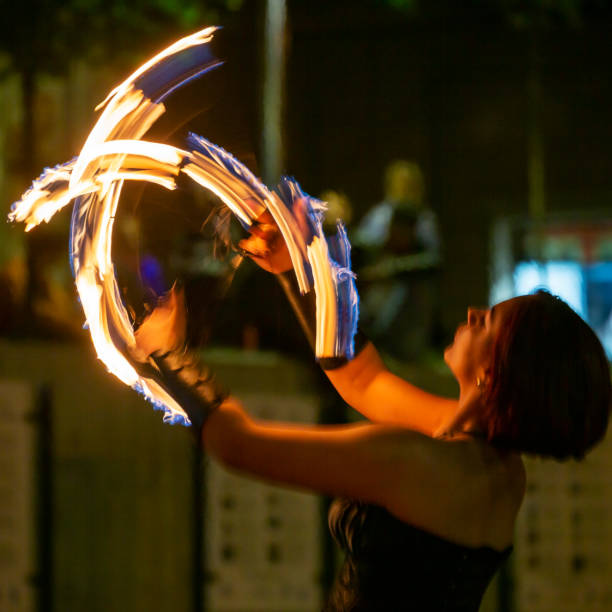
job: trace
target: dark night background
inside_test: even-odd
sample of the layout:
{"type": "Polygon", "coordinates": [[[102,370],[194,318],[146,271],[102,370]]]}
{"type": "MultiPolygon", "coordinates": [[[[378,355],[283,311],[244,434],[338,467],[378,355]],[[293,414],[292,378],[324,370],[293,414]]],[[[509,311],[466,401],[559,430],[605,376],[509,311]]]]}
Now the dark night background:
{"type": "MultiPolygon", "coordinates": [[[[424,360],[394,365],[418,384],[446,395],[456,389],[439,356],[470,305],[486,305],[490,298],[492,263],[500,246],[492,240],[492,226],[501,217],[545,223],[548,218],[588,219],[591,225],[612,227],[612,78],[612,4],[604,0],[376,0],[366,1],[278,0],[287,10],[280,55],[284,58],[281,172],[294,176],[308,193],[317,196],[329,188],[346,194],[353,208],[353,227],[383,196],[383,171],[393,159],[415,160],[423,169],[427,201],[438,218],[442,246],[434,344],[424,360]]],[[[67,254],[68,210],[24,237],[21,227],[0,224],[0,396],[7,407],[23,399],[35,450],[13,465],[31,464],[30,472],[15,477],[25,492],[33,481],[32,531],[23,531],[35,553],[26,578],[36,593],[39,610],[202,610],[216,577],[203,557],[215,523],[203,510],[215,490],[203,492],[203,461],[178,428],[167,428],[140,398],[109,376],[94,358],[72,285],[67,254]]],[[[93,107],[137,65],[176,39],[212,23],[223,26],[212,46],[225,65],[172,96],[149,137],[181,146],[189,129],[232,151],[260,177],[270,172],[263,150],[265,0],[63,0],[22,3],[0,0],[0,196],[4,213],[43,169],[76,156],[95,119],[93,107]]],[[[217,315],[216,344],[232,344],[235,351],[212,353],[209,360],[233,390],[270,400],[272,417],[285,397],[307,398],[315,407],[304,420],[346,418],[346,411],[325,389],[310,353],[275,281],[245,262],[217,315]]],[[[138,222],[115,231],[114,255],[127,286],[134,275],[134,258],[147,248],[174,271],[200,238],[201,206],[209,200],[190,185],[181,184],[177,192],[129,186],[120,211],[138,222]]],[[[595,475],[580,489],[580,471],[556,464],[539,472],[554,496],[528,508],[529,517],[543,516],[540,533],[559,531],[556,515],[575,517],[575,508],[557,510],[567,490],[590,491],[595,475]]],[[[612,545],[608,516],[611,456],[596,465],[598,513],[596,543],[608,550],[612,545]]],[[[483,611],[506,612],[513,609],[512,570],[507,567],[483,611]]],[[[596,573],[583,572],[573,593],[599,593],[612,564],[603,552],[596,573]]],[[[333,554],[323,528],[322,565],[316,579],[324,588],[333,572],[333,554]]],[[[2,549],[9,519],[0,525],[0,578],[17,566],[2,549]]],[[[516,567],[537,568],[516,544],[516,567]]],[[[588,609],[567,597],[567,612],[588,609]]],[[[0,612],[9,609],[0,579],[0,612]]],[[[245,540],[255,548],[260,535],[253,530],[245,540]]],[[[567,551],[550,548],[550,556],[563,558],[567,551]]]]}
{"type": "MultiPolygon", "coordinates": [[[[464,315],[465,304],[485,304],[488,298],[489,231],[493,218],[528,213],[530,136],[535,129],[541,144],[546,212],[608,210],[609,204],[612,81],[608,78],[612,49],[610,42],[612,11],[605,1],[530,2],[474,1],[466,3],[391,1],[387,2],[289,2],[285,41],[284,172],[296,177],[306,191],[316,196],[326,189],[340,190],[349,197],[357,220],[383,196],[382,177],[385,166],[395,158],[414,159],[422,165],[426,183],[426,198],[439,217],[444,256],[441,281],[442,325],[449,332],[464,315]]],[[[24,110],[39,78],[47,74],[65,77],[76,56],[87,59],[95,89],[86,93],[97,102],[114,81],[161,44],[211,21],[224,24],[214,46],[226,63],[223,68],[176,95],[154,134],[179,142],[188,128],[231,150],[257,173],[261,171],[261,105],[263,2],[216,2],[179,5],[111,2],[105,12],[95,3],[39,3],[23,7],[9,6],[4,24],[5,75],[22,73],[24,110]],[[34,7],[40,7],[39,19],[32,19],[34,7]]],[[[43,155],[34,136],[36,120],[24,112],[22,124],[5,145],[6,179],[3,191],[7,202],[14,200],[40,168],[74,155],[94,116],[81,111],[80,121],[72,120],[73,133],[63,135],[63,150],[43,155]]]]}

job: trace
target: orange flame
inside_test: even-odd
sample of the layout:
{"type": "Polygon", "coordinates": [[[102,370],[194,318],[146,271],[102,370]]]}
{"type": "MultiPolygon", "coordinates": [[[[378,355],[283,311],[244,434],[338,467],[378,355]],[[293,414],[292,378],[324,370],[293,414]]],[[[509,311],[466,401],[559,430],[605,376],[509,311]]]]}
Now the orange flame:
{"type": "Polygon", "coordinates": [[[87,323],[97,355],[111,373],[125,383],[141,391],[154,405],[165,409],[165,421],[190,423],[187,415],[154,379],[139,374],[134,366],[136,362],[146,360],[151,338],[165,331],[180,337],[180,321],[170,311],[177,311],[181,297],[173,293],[166,306],[146,321],[142,331],[135,333],[118,288],[111,256],[112,229],[124,180],[147,181],[171,190],[176,187],[176,179],[181,172],[219,197],[245,227],[249,227],[266,210],[270,212],[286,242],[300,289],[304,294],[312,289],[311,274],[317,296],[317,356],[334,356],[338,354],[337,338],[335,276],[331,267],[326,241],[322,235],[307,245],[304,229],[280,197],[269,190],[240,163],[220,148],[194,136],[194,150],[188,151],[160,143],[141,140],[153,124],[165,111],[164,105],[150,100],[134,84],[137,79],[165,59],[190,47],[207,44],[217,28],[209,27],[177,41],[144,64],[112,91],[96,109],[104,109],[77,157],[68,163],[45,171],[12,207],[9,219],[25,223],[27,231],[50,218],[73,200],[77,200],[72,227],[73,273],[87,323]]]}

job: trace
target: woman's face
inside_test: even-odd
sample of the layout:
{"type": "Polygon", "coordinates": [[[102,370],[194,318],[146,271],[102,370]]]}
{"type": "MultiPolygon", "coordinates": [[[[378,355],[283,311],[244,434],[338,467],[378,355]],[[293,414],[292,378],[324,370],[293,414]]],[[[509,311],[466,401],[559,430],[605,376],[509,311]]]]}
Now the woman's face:
{"type": "Polygon", "coordinates": [[[452,344],[445,350],[444,357],[446,362],[460,384],[474,384],[477,378],[485,379],[490,365],[494,343],[500,330],[512,309],[520,298],[514,298],[498,304],[489,309],[468,308],[467,315],[467,321],[458,327],[452,344]]]}

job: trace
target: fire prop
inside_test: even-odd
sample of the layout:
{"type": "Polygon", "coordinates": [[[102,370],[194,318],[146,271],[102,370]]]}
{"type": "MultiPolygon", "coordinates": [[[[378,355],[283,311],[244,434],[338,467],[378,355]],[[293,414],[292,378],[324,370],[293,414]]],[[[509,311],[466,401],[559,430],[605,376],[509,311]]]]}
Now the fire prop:
{"type": "Polygon", "coordinates": [[[144,395],[156,408],[164,409],[164,422],[190,424],[188,417],[177,402],[152,377],[139,375],[133,364],[137,361],[145,361],[147,356],[138,354],[132,322],[122,300],[115,275],[111,252],[113,225],[124,181],[133,180],[151,182],[170,190],[176,189],[176,178],[182,173],[213,193],[227,206],[247,231],[266,210],[272,215],[287,245],[300,292],[315,291],[317,316],[316,357],[352,356],[358,313],[358,299],[350,263],[350,247],[343,224],[339,221],[336,236],[329,238],[323,234],[322,220],[326,207],[324,203],[305,194],[294,179],[283,177],[276,191],[269,190],[241,163],[220,147],[195,134],[187,138],[188,150],[141,139],[165,110],[163,100],[178,88],[221,64],[207,48],[216,28],[210,27],[177,41],[144,64],[109,94],[96,110],[103,109],[79,155],[70,161],[45,171],[11,208],[8,220],[25,223],[25,232],[51,219],[55,213],[74,200],[71,226],[70,253],[73,275],[93,343],[98,356],[112,374],[144,395]]]}

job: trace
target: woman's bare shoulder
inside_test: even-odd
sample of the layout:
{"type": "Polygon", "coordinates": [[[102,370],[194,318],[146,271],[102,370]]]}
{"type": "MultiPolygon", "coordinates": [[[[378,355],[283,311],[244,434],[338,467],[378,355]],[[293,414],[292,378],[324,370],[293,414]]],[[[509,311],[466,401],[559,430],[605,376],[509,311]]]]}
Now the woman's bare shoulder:
{"type": "MultiPolygon", "coordinates": [[[[512,541],[515,520],[523,497],[525,485],[525,471],[519,455],[499,451],[482,440],[467,437],[452,440],[422,439],[423,451],[428,457],[433,469],[431,482],[422,482],[420,496],[415,497],[413,492],[402,486],[402,460],[398,461],[396,474],[398,479],[397,494],[386,508],[399,518],[462,545],[473,546],[488,546],[500,550],[508,546],[512,541]]],[[[410,465],[406,465],[406,470],[410,470],[410,465]]]]}
{"type": "Polygon", "coordinates": [[[477,509],[476,515],[480,517],[480,527],[479,536],[482,541],[481,545],[489,546],[500,550],[512,544],[516,519],[524,497],[526,485],[526,474],[524,465],[520,454],[501,450],[483,442],[479,448],[483,469],[482,475],[483,503],[477,509]]]}

